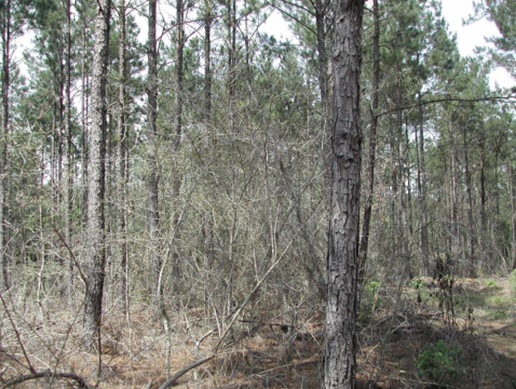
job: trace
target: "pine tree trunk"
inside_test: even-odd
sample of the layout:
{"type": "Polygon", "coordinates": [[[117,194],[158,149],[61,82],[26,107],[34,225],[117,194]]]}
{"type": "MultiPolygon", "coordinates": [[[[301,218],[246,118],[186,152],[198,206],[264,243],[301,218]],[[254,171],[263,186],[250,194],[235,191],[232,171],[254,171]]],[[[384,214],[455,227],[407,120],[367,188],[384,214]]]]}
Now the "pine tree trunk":
{"type": "Polygon", "coordinates": [[[511,249],[512,261],[511,268],[512,270],[516,269],[516,190],[514,182],[514,174],[513,169],[512,162],[508,162],[508,173],[509,191],[510,197],[511,219],[511,241],[512,251],[511,249]]]}
{"type": "Polygon", "coordinates": [[[456,141],[454,135],[454,128],[452,120],[450,118],[449,127],[449,133],[451,145],[451,164],[450,169],[451,191],[450,196],[451,194],[450,210],[451,226],[450,230],[451,234],[451,259],[453,264],[457,264],[457,260],[459,259],[460,251],[459,224],[459,218],[458,214],[459,210],[458,177],[458,158],[456,141]]]}
{"type": "MultiPolygon", "coordinates": [[[[67,14],[66,48],[65,67],[65,119],[66,153],[64,192],[65,220],[65,239],[68,246],[72,247],[71,241],[72,235],[72,225],[73,221],[72,217],[73,209],[73,191],[72,187],[73,183],[72,160],[72,135],[71,118],[72,112],[71,107],[72,103],[71,94],[71,47],[72,43],[71,36],[71,1],[67,0],[66,4],[67,14]]],[[[67,296],[69,305],[73,301],[74,281],[74,274],[75,270],[74,261],[71,254],[67,252],[66,255],[68,266],[67,296]]]]}
{"type": "Polygon", "coordinates": [[[333,99],[333,130],[331,190],[327,280],[328,280],[325,364],[325,388],[355,388],[357,288],[360,181],[361,153],[361,144],[362,140],[359,109],[360,93],[359,85],[361,61],[361,34],[364,4],[363,0],[338,0],[335,6],[335,39],[333,71],[334,86],[333,99]]]}
{"type": "Polygon", "coordinates": [[[151,293],[153,302],[153,306],[156,311],[156,315],[160,316],[163,311],[162,291],[161,287],[160,274],[162,262],[160,236],[159,189],[159,182],[160,178],[159,174],[158,153],[158,136],[156,124],[157,116],[157,98],[158,94],[157,77],[157,58],[156,25],[157,0],[149,0],[148,29],[148,76],[147,83],[148,101],[147,105],[148,127],[148,151],[149,171],[147,177],[147,182],[149,198],[149,214],[148,218],[149,228],[149,250],[151,258],[151,270],[152,274],[151,293]]]}
{"type": "Polygon", "coordinates": [[[486,161],[487,155],[486,151],[485,138],[481,133],[480,138],[480,224],[479,233],[480,245],[482,252],[482,264],[484,268],[487,268],[489,264],[488,261],[488,257],[487,240],[488,236],[487,213],[486,206],[487,208],[486,176],[486,161]]]}
{"type": "Polygon", "coordinates": [[[420,69],[421,65],[419,61],[419,51],[418,53],[418,102],[419,106],[418,111],[418,130],[416,130],[416,143],[419,142],[417,150],[417,173],[418,193],[420,220],[420,236],[421,254],[424,271],[426,276],[430,275],[429,251],[428,236],[427,216],[426,195],[427,191],[426,172],[425,157],[424,134],[424,115],[422,103],[422,90],[420,69]],[[417,132],[417,131],[419,131],[419,137],[417,132]]]}
{"type": "Polygon", "coordinates": [[[116,153],[116,192],[117,202],[116,206],[118,210],[116,227],[117,231],[116,264],[118,271],[120,283],[120,307],[124,313],[128,313],[128,266],[127,233],[127,195],[126,197],[128,175],[127,168],[128,149],[127,144],[126,102],[127,98],[126,87],[127,78],[126,61],[126,9],[125,0],[120,0],[119,9],[119,57],[118,70],[120,79],[119,81],[118,100],[119,108],[117,120],[117,127],[118,141],[116,153]]]}
{"type": "Polygon", "coordinates": [[[318,73],[320,93],[323,109],[324,121],[328,120],[328,116],[330,111],[329,107],[328,78],[328,57],[326,45],[326,25],[325,27],[327,9],[328,5],[321,0],[315,0],[314,7],[316,22],[316,32],[319,73],[318,73]]]}
{"type": "Polygon", "coordinates": [[[204,83],[204,116],[205,124],[209,125],[211,121],[212,97],[212,82],[211,59],[211,27],[213,18],[210,0],[205,0],[205,9],[204,24],[205,30],[204,53],[204,74],[205,78],[204,83]]]}
{"type": "Polygon", "coordinates": [[[182,274],[179,253],[177,247],[177,242],[181,241],[181,236],[179,228],[180,217],[179,202],[179,197],[182,184],[182,174],[179,168],[179,152],[181,147],[183,132],[183,107],[184,81],[183,83],[184,73],[183,60],[185,41],[184,21],[185,9],[185,3],[181,0],[177,0],[176,5],[176,54],[175,81],[176,91],[174,104],[175,126],[174,154],[175,158],[174,164],[173,191],[174,212],[173,221],[174,233],[173,237],[174,241],[174,249],[172,255],[173,259],[174,289],[178,291],[182,274]]]}
{"type": "Polygon", "coordinates": [[[469,245],[466,256],[468,260],[467,267],[467,272],[470,277],[474,277],[476,272],[475,269],[475,243],[476,237],[474,225],[473,212],[473,205],[471,176],[469,160],[467,131],[464,126],[463,130],[464,152],[465,178],[467,201],[467,209],[468,227],[469,237],[468,241],[469,245]]]}
{"type": "Polygon", "coordinates": [[[364,219],[362,229],[362,234],[360,243],[359,264],[359,284],[362,281],[366,263],[369,241],[370,227],[372,212],[375,183],[376,146],[377,140],[379,94],[380,60],[379,56],[380,52],[380,20],[378,0],[373,0],[373,7],[374,26],[373,49],[373,54],[372,107],[372,119],[369,134],[368,167],[367,173],[368,181],[367,195],[364,210],[364,219]]]}
{"type": "Polygon", "coordinates": [[[7,236],[8,232],[6,228],[8,224],[9,206],[8,208],[9,178],[7,140],[9,133],[10,109],[9,104],[10,82],[10,61],[11,27],[11,1],[7,0],[3,7],[2,40],[2,129],[0,149],[0,259],[1,267],[0,290],[9,288],[8,263],[6,252],[7,236]]]}
{"type": "Polygon", "coordinates": [[[88,194],[87,241],[86,246],[87,280],[85,301],[84,322],[85,335],[84,344],[88,350],[96,349],[100,354],[100,335],[106,255],[105,240],[105,217],[104,213],[105,181],[106,131],[107,116],[106,93],[111,0],[98,0],[95,21],[95,36],[92,83],[92,98],[91,127],[89,137],[89,177],[88,194]]]}

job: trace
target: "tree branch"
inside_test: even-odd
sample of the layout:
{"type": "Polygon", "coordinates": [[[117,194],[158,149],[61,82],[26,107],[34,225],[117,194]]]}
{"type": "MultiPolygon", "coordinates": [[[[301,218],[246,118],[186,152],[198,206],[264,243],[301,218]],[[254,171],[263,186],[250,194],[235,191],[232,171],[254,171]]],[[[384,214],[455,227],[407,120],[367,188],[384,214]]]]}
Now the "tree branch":
{"type": "Polygon", "coordinates": [[[211,355],[193,362],[190,364],[186,366],[176,373],[159,387],[159,389],[165,389],[170,387],[174,385],[177,380],[182,376],[191,370],[209,361],[214,358],[216,354],[211,354],[211,355]]]}
{"type": "Polygon", "coordinates": [[[85,379],[73,373],[59,372],[54,372],[50,370],[46,370],[41,372],[34,371],[33,373],[20,376],[11,380],[5,382],[1,387],[3,389],[28,381],[47,377],[51,377],[60,379],[65,380],[71,380],[75,381],[80,389],[92,389],[92,387],[87,383],[85,379]]]}
{"type": "Polygon", "coordinates": [[[277,6],[271,3],[269,3],[269,5],[280,12],[284,15],[298,23],[302,26],[307,29],[315,35],[316,35],[316,31],[308,25],[300,20],[300,19],[296,17],[277,6]]]}

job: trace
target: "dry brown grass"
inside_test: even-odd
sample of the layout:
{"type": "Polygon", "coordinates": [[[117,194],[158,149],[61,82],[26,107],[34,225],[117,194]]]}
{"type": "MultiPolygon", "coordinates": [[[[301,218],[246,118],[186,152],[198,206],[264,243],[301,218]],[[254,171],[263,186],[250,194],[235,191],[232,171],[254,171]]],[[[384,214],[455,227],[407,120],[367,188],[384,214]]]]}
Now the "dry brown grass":
{"type": "MultiPolygon", "coordinates": [[[[8,313],[4,308],[0,313],[0,367],[2,383],[29,373],[31,368],[37,371],[58,371],[83,377],[91,386],[106,389],[158,388],[166,379],[167,336],[170,336],[170,373],[176,372],[193,361],[211,354],[218,339],[218,331],[214,331],[196,348],[196,342],[214,328],[199,309],[184,310],[171,315],[172,331],[168,335],[164,333],[160,323],[153,320],[147,305],[134,303],[128,318],[113,308],[106,311],[104,317],[100,376],[98,354],[84,352],[81,348],[82,332],[82,307],[66,308],[58,301],[47,301],[41,306],[7,298],[8,313]]],[[[460,316],[451,320],[443,315],[430,300],[419,305],[415,302],[412,294],[408,290],[394,314],[390,292],[385,293],[383,302],[359,331],[358,388],[422,388],[431,387],[418,374],[414,362],[423,345],[440,339],[459,345],[464,351],[464,371],[459,380],[449,387],[507,389],[514,387],[516,356],[516,329],[513,316],[498,320],[488,320],[485,315],[471,322],[460,316]]],[[[318,312],[306,309],[294,323],[280,312],[265,311],[253,316],[261,319],[239,321],[230,332],[223,346],[212,360],[193,369],[179,379],[175,387],[200,389],[209,388],[320,388],[321,364],[324,343],[323,316],[318,312]]],[[[15,388],[77,388],[77,382],[48,376],[20,384],[15,388]]],[[[476,293],[485,293],[485,284],[462,284],[476,293]]],[[[507,293],[503,279],[498,281],[503,286],[497,293],[507,293]]]]}

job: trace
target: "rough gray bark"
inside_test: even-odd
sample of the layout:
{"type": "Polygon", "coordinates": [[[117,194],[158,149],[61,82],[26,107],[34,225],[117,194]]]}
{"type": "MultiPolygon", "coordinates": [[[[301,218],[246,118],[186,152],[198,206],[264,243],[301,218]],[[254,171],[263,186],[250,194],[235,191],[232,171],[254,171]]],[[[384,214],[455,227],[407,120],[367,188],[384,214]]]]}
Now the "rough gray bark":
{"type": "Polygon", "coordinates": [[[205,76],[204,85],[204,97],[205,101],[204,114],[205,124],[208,125],[211,121],[211,109],[212,105],[211,101],[212,97],[212,81],[211,58],[211,28],[213,17],[210,0],[205,0],[205,7],[204,24],[205,30],[204,53],[204,72],[205,76]]]}
{"type": "Polygon", "coordinates": [[[367,196],[364,211],[364,219],[362,229],[362,234],[360,243],[359,266],[360,264],[359,275],[359,284],[363,278],[369,242],[370,226],[372,212],[375,182],[374,181],[375,174],[376,156],[377,130],[378,125],[379,89],[380,63],[380,20],[378,0],[374,0],[373,5],[374,26],[373,47],[373,57],[372,104],[371,113],[372,117],[369,135],[368,164],[367,177],[368,175],[368,183],[367,196]]]}
{"type": "MultiPolygon", "coordinates": [[[[73,195],[72,148],[72,135],[71,118],[72,112],[71,107],[72,103],[71,94],[71,74],[72,62],[71,47],[72,43],[71,32],[71,0],[66,0],[67,21],[66,42],[65,71],[65,118],[66,154],[64,192],[65,224],[65,240],[68,245],[71,245],[72,229],[73,195]]],[[[69,270],[67,289],[67,295],[69,303],[73,301],[72,297],[74,289],[74,262],[71,253],[66,253],[69,270]]]]}
{"type": "Polygon", "coordinates": [[[107,114],[106,95],[110,17],[111,0],[98,0],[95,18],[95,39],[93,59],[92,89],[91,94],[92,107],[91,116],[91,126],[88,139],[89,143],[89,173],[87,229],[87,239],[85,252],[87,267],[87,279],[84,314],[84,327],[85,331],[84,346],[91,351],[96,348],[100,353],[100,333],[106,256],[105,247],[105,217],[104,213],[105,181],[106,129],[106,118],[107,114]]]}
{"type": "Polygon", "coordinates": [[[314,5],[316,24],[317,52],[318,52],[319,78],[319,84],[321,100],[323,105],[324,120],[325,122],[330,111],[329,106],[328,79],[328,56],[326,44],[326,16],[329,2],[320,0],[315,0],[314,5]]]}
{"type": "Polygon", "coordinates": [[[148,129],[148,149],[149,171],[147,177],[147,184],[149,200],[149,214],[148,216],[152,279],[151,290],[154,309],[159,316],[163,311],[163,306],[160,273],[162,264],[160,239],[159,235],[160,225],[159,200],[159,181],[158,148],[158,136],[156,124],[157,116],[157,98],[158,94],[157,77],[157,58],[156,25],[157,0],[149,0],[148,29],[148,41],[147,45],[148,59],[147,93],[148,95],[147,109],[148,129]]]}
{"type": "Polygon", "coordinates": [[[467,204],[468,229],[469,233],[469,252],[467,252],[467,256],[468,264],[464,264],[467,268],[467,272],[470,277],[475,277],[476,272],[475,267],[476,267],[475,254],[475,244],[476,238],[473,214],[472,180],[471,177],[468,148],[469,144],[467,137],[467,131],[466,127],[463,127],[462,132],[463,132],[464,152],[464,171],[466,188],[467,204]]]}
{"type": "Polygon", "coordinates": [[[512,261],[511,268],[512,270],[516,269],[516,190],[514,182],[514,173],[512,163],[509,162],[507,171],[508,175],[509,191],[510,198],[511,216],[511,231],[512,261]]]}
{"type": "Polygon", "coordinates": [[[420,142],[417,151],[417,172],[418,194],[420,217],[420,233],[421,253],[424,269],[427,276],[430,275],[429,246],[428,239],[427,210],[426,200],[427,196],[426,164],[425,159],[424,132],[424,115],[422,103],[422,94],[421,65],[419,59],[420,52],[418,52],[418,103],[419,137],[416,130],[416,143],[420,142]]]}
{"type": "Polygon", "coordinates": [[[128,261],[127,238],[127,195],[126,197],[128,175],[127,166],[128,149],[127,144],[126,102],[127,98],[126,87],[127,78],[126,61],[126,9],[125,0],[120,0],[119,9],[119,13],[120,17],[119,22],[119,70],[119,80],[118,99],[119,109],[117,121],[117,125],[118,141],[116,154],[117,186],[116,190],[118,215],[116,228],[118,237],[116,251],[116,265],[119,266],[120,292],[120,305],[123,312],[128,312],[128,261]]]}
{"type": "Polygon", "coordinates": [[[9,134],[9,120],[10,116],[9,107],[10,69],[11,17],[11,1],[7,0],[4,5],[2,19],[2,90],[2,130],[0,148],[0,261],[1,265],[0,290],[9,288],[8,266],[6,253],[7,231],[6,229],[8,212],[8,194],[9,190],[8,181],[7,138],[9,134]]]}
{"type": "MultiPolygon", "coordinates": [[[[185,3],[181,0],[177,0],[176,7],[176,62],[175,81],[176,85],[175,108],[174,106],[176,134],[174,149],[175,153],[179,152],[182,137],[183,115],[183,86],[184,72],[183,59],[185,43],[184,18],[185,10],[185,3]]],[[[180,184],[175,189],[178,193],[180,184]]],[[[180,177],[176,177],[177,180],[180,177]]]]}
{"type": "Polygon", "coordinates": [[[359,84],[361,61],[361,34],[364,4],[363,0],[338,0],[335,5],[335,43],[333,61],[333,79],[334,83],[333,100],[332,176],[331,181],[327,279],[328,285],[326,317],[325,388],[355,388],[356,361],[355,356],[356,338],[358,248],[361,151],[362,139],[359,108],[360,94],[359,84]]]}
{"type": "MultiPolygon", "coordinates": [[[[175,124],[174,156],[178,157],[181,147],[183,132],[183,115],[184,81],[184,49],[186,41],[184,28],[185,4],[184,0],[177,0],[176,5],[176,55],[175,78],[175,87],[176,91],[174,104],[175,124]]],[[[174,170],[173,187],[173,198],[176,205],[174,211],[173,224],[175,231],[174,238],[177,243],[181,237],[179,229],[180,215],[178,201],[182,184],[182,174],[179,168],[179,162],[176,158],[174,170]]],[[[175,282],[174,289],[178,287],[181,276],[181,267],[179,261],[179,254],[177,250],[173,251],[173,269],[175,277],[175,282]]]]}

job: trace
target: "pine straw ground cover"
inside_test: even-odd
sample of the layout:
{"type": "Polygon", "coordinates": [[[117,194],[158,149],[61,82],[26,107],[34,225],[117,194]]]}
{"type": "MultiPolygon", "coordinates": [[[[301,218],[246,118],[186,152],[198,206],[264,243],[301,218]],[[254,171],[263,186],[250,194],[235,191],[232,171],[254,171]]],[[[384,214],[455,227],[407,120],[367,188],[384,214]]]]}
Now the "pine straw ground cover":
{"type": "MultiPolygon", "coordinates": [[[[400,293],[394,288],[377,285],[371,294],[363,293],[358,338],[358,388],[480,388],[507,389],[516,387],[516,333],[513,286],[507,279],[483,280],[459,280],[445,293],[426,279],[410,283],[400,293]]],[[[84,385],[101,388],[159,388],[167,379],[167,359],[171,375],[194,361],[212,355],[218,335],[197,309],[183,310],[172,317],[173,329],[168,335],[164,333],[159,322],[152,320],[147,306],[134,304],[130,316],[126,317],[107,307],[103,329],[103,352],[101,356],[81,351],[81,328],[82,306],[64,310],[59,302],[46,302],[42,307],[4,297],[6,308],[0,311],[0,387],[31,388],[78,388],[84,385]],[[11,385],[17,377],[20,383],[11,385]],[[32,375],[31,380],[22,380],[32,375]]],[[[292,315],[264,310],[262,314],[240,318],[214,357],[183,375],[173,386],[179,388],[320,388],[322,358],[324,345],[323,316],[318,308],[305,308],[296,313],[297,319],[292,321],[292,315]]]]}

